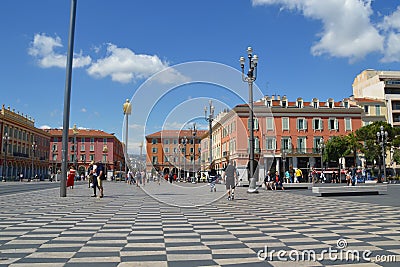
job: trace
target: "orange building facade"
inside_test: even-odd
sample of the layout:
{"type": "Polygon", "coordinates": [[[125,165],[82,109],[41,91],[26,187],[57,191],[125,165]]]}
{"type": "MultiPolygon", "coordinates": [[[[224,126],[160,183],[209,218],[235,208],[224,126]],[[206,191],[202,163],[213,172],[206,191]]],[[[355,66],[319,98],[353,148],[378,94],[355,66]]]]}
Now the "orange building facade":
{"type": "MultiPolygon", "coordinates": [[[[276,169],[282,171],[286,170],[291,166],[302,169],[306,174],[310,167],[321,168],[321,152],[320,145],[321,139],[326,140],[337,135],[346,135],[362,127],[363,109],[353,104],[347,99],[337,102],[332,99],[321,101],[315,98],[310,101],[304,101],[301,97],[292,102],[285,97],[266,97],[254,103],[254,137],[255,159],[257,163],[257,173],[260,181],[272,164],[276,164],[276,169]]],[[[230,111],[216,117],[213,123],[213,156],[212,160],[216,162],[220,169],[224,167],[228,158],[233,160],[237,167],[242,178],[248,179],[247,168],[249,156],[249,126],[248,122],[249,108],[247,104],[237,106],[230,111]]],[[[209,136],[204,136],[202,143],[202,169],[206,168],[209,164],[209,136]]],[[[324,168],[335,163],[324,163],[324,168]]]]}
{"type": "Polygon", "coordinates": [[[194,173],[197,175],[200,170],[201,162],[201,156],[200,143],[201,137],[207,132],[203,130],[197,130],[195,136],[192,130],[163,130],[146,136],[146,172],[154,176],[158,173],[165,175],[171,172],[181,178],[193,177],[194,173]]]}
{"type": "Polygon", "coordinates": [[[35,120],[9,107],[7,108],[3,105],[0,111],[0,131],[1,137],[0,141],[1,145],[0,172],[3,181],[18,180],[21,174],[24,179],[30,179],[36,176],[42,179],[47,178],[48,172],[49,154],[48,150],[50,139],[50,135],[41,129],[35,127],[35,120]]]}

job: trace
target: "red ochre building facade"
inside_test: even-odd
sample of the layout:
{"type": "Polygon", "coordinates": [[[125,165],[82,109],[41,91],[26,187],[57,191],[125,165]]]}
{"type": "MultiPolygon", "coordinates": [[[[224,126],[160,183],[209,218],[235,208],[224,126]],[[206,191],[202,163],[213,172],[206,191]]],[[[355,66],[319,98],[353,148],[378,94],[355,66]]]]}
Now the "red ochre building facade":
{"type": "MultiPolygon", "coordinates": [[[[125,165],[123,149],[123,144],[113,135],[100,130],[82,129],[69,129],[68,154],[68,167],[73,165],[77,167],[78,173],[80,176],[82,174],[87,175],[87,171],[91,161],[97,162],[101,162],[107,170],[107,178],[111,179],[112,175],[116,176],[116,171],[123,171],[125,165]],[[74,143],[76,139],[76,146],[74,143]]],[[[47,129],[43,130],[50,135],[50,143],[49,148],[50,162],[49,162],[52,173],[56,173],[61,170],[62,148],[62,129],[47,129]]]]}

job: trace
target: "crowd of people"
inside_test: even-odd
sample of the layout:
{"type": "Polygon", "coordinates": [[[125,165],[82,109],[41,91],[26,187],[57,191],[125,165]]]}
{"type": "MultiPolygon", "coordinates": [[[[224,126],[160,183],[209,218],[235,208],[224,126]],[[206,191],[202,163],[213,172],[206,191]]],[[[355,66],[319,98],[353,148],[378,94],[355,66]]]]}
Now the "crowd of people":
{"type": "MultiPolygon", "coordinates": [[[[337,174],[335,171],[329,174],[329,180],[325,175],[324,170],[318,171],[314,168],[310,169],[305,178],[301,169],[290,166],[281,176],[277,170],[274,174],[269,170],[263,180],[264,185],[267,190],[276,190],[278,189],[285,190],[284,184],[308,182],[319,183],[326,183],[324,182],[336,183],[340,182],[337,174]]],[[[222,175],[218,174],[213,163],[208,167],[208,181],[211,193],[217,190],[216,184],[221,179],[225,184],[227,199],[233,201],[235,189],[238,183],[238,172],[231,159],[222,172],[222,175]]],[[[88,179],[89,188],[93,188],[93,193],[92,197],[96,197],[103,198],[104,194],[103,182],[106,176],[102,163],[95,163],[92,161],[89,168],[87,178],[83,174],[82,180],[88,179]],[[97,190],[99,194],[97,197],[97,190]]],[[[152,180],[160,185],[160,183],[163,178],[171,184],[177,180],[177,174],[171,172],[164,175],[159,173],[154,177],[149,177],[145,171],[141,171],[131,172],[130,170],[126,176],[126,183],[139,187],[144,186],[152,180]]],[[[362,175],[362,171],[353,166],[345,171],[346,183],[349,186],[355,186],[358,178],[362,175]]],[[[73,189],[77,173],[72,165],[67,175],[67,187],[73,189]]]]}

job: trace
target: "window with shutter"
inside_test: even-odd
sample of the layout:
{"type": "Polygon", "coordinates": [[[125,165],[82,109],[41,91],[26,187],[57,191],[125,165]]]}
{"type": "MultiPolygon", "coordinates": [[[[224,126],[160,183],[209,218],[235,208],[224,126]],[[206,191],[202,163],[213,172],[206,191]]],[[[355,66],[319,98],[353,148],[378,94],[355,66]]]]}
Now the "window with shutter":
{"type": "Polygon", "coordinates": [[[350,131],[352,130],[351,119],[352,118],[345,118],[345,129],[346,131],[350,131]]]}
{"type": "Polygon", "coordinates": [[[291,147],[291,141],[290,137],[282,137],[281,144],[281,149],[284,150],[289,150],[291,147]]]}
{"type": "Polygon", "coordinates": [[[255,143],[254,148],[256,153],[259,153],[260,151],[260,145],[259,138],[257,137],[255,137],[255,143]]]}
{"type": "Polygon", "coordinates": [[[304,118],[298,118],[297,121],[297,129],[300,130],[306,130],[307,128],[307,120],[304,118]]]}
{"type": "Polygon", "coordinates": [[[297,142],[297,146],[298,152],[303,153],[307,152],[306,151],[306,138],[304,137],[298,137],[297,142]]]}
{"type": "Polygon", "coordinates": [[[275,150],[276,148],[276,139],[273,137],[267,137],[266,140],[266,150],[275,150]]]}
{"type": "Polygon", "coordinates": [[[266,118],[267,126],[266,124],[267,130],[273,130],[273,118],[266,118]]]}
{"type": "Polygon", "coordinates": [[[254,118],[254,130],[258,130],[258,125],[259,127],[258,120],[257,118],[254,118]]]}
{"type": "Polygon", "coordinates": [[[282,120],[282,130],[289,130],[289,118],[285,117],[283,117],[282,120]]]}

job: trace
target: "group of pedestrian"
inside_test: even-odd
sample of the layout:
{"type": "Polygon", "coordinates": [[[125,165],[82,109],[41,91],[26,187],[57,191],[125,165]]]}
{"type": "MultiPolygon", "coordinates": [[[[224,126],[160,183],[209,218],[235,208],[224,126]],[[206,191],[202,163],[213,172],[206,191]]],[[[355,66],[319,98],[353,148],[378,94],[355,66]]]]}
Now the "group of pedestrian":
{"type": "Polygon", "coordinates": [[[140,187],[140,185],[146,186],[145,185],[147,181],[148,184],[149,180],[147,176],[145,171],[136,171],[134,175],[131,171],[129,171],[126,178],[126,183],[128,183],[130,185],[136,185],[136,187],[140,187]]]}
{"type": "Polygon", "coordinates": [[[99,198],[104,198],[103,180],[105,180],[105,175],[103,165],[100,163],[94,163],[94,161],[92,161],[90,165],[88,170],[89,182],[89,187],[93,187],[93,193],[92,197],[97,197],[97,188],[99,191],[99,198]]]}
{"type": "MultiPolygon", "coordinates": [[[[277,170],[274,175],[273,174],[272,176],[270,171],[268,171],[266,176],[264,179],[264,183],[266,190],[270,189],[271,190],[277,190],[277,188],[284,190],[283,181],[282,176],[281,178],[277,170]]],[[[286,173],[285,175],[285,179],[289,179],[290,178],[286,178],[286,173]]]]}
{"type": "Polygon", "coordinates": [[[346,173],[346,183],[349,187],[350,185],[355,186],[357,182],[357,174],[358,176],[357,170],[354,166],[350,166],[352,167],[348,169],[346,173]]]}

